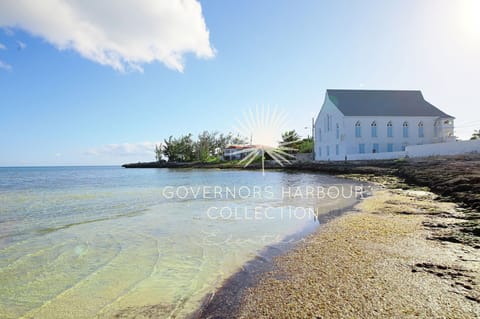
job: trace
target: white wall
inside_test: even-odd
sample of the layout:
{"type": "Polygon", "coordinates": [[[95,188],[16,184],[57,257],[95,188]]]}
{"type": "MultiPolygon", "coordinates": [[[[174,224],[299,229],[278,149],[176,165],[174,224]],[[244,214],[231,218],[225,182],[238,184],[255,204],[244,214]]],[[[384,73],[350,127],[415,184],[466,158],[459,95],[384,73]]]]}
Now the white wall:
{"type": "Polygon", "coordinates": [[[340,132],[344,131],[344,116],[338,109],[329,99],[326,94],[324,103],[316,120],[315,125],[315,160],[331,160],[344,158],[345,152],[345,144],[341,137],[337,140],[336,133],[336,125],[339,124],[340,132]],[[331,124],[330,131],[328,128],[328,117],[331,117],[331,124]],[[339,144],[339,154],[336,156],[336,145],[339,144]],[[329,149],[329,154],[327,154],[327,145],[329,149]]]}
{"type": "MultiPolygon", "coordinates": [[[[405,152],[391,152],[356,154],[351,154],[347,156],[347,160],[370,160],[393,159],[403,158],[407,156],[411,158],[445,155],[453,155],[466,154],[475,152],[480,153],[480,140],[475,140],[471,141],[462,141],[443,143],[428,144],[407,146],[405,152]]],[[[333,160],[344,160],[344,158],[340,159],[330,159],[333,160]]]]}
{"type": "Polygon", "coordinates": [[[475,152],[480,152],[480,140],[474,140],[470,141],[461,141],[446,143],[429,144],[421,145],[407,146],[406,150],[406,154],[410,157],[425,157],[439,155],[450,155],[463,154],[475,152]]]}
{"type": "Polygon", "coordinates": [[[437,139],[434,134],[434,124],[437,118],[433,117],[399,117],[393,116],[391,117],[345,117],[345,146],[347,155],[359,154],[359,144],[365,144],[365,154],[373,154],[374,144],[378,144],[377,153],[388,152],[388,144],[392,144],[393,148],[393,152],[401,152],[405,150],[403,147],[410,145],[417,145],[434,143],[437,139]],[[358,120],[361,125],[361,137],[356,137],[355,132],[355,125],[358,120]],[[371,125],[374,121],[377,125],[377,137],[372,137],[371,130],[371,125]],[[392,122],[393,137],[388,137],[387,132],[387,123],[392,122]],[[405,121],[408,123],[408,137],[403,137],[403,125],[405,121]],[[419,138],[419,123],[422,121],[424,136],[419,138]]]}
{"type": "Polygon", "coordinates": [[[437,132],[437,137],[435,134],[435,122],[440,119],[437,117],[407,117],[393,116],[389,117],[375,116],[356,116],[354,117],[344,116],[326,94],[324,102],[315,122],[315,160],[344,160],[345,156],[350,159],[355,157],[364,159],[385,158],[396,158],[399,154],[383,155],[375,155],[386,153],[400,153],[405,152],[406,147],[413,145],[431,144],[453,139],[451,137],[447,137],[453,133],[453,122],[450,118],[447,125],[443,120],[438,122],[441,124],[437,132]],[[355,124],[360,120],[361,128],[361,136],[356,138],[355,129],[355,124]],[[387,136],[387,123],[392,122],[393,134],[392,138],[387,136]],[[377,137],[372,137],[371,125],[374,120],[377,126],[377,137]],[[403,137],[403,125],[405,121],[408,123],[408,137],[403,137]],[[423,122],[423,137],[419,137],[419,123],[423,122]],[[360,143],[364,145],[365,153],[360,154],[359,147],[360,143]],[[393,144],[392,152],[388,152],[388,144],[393,144]],[[379,145],[374,154],[373,151],[375,143],[379,145]],[[340,133],[337,136],[336,127],[338,123],[340,133]],[[329,117],[331,122],[329,128],[328,121],[329,117]]]}
{"type": "Polygon", "coordinates": [[[347,160],[373,160],[392,159],[396,159],[405,158],[406,156],[406,152],[384,152],[380,153],[376,153],[356,154],[352,154],[347,156],[347,160]]]}

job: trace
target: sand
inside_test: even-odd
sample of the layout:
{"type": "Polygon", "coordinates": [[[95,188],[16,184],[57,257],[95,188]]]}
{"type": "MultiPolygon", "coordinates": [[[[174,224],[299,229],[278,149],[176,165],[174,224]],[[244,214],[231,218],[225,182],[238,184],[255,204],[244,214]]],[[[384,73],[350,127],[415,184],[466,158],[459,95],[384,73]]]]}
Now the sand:
{"type": "MultiPolygon", "coordinates": [[[[384,188],[375,191],[374,195],[361,202],[355,209],[321,227],[290,252],[274,259],[272,271],[265,273],[253,287],[245,290],[239,312],[227,315],[239,318],[480,318],[480,251],[475,240],[469,241],[468,233],[462,242],[451,239],[460,237],[459,224],[467,222],[465,213],[454,204],[437,201],[435,195],[427,191],[384,188]]],[[[395,180],[390,185],[398,184],[395,180]]]]}

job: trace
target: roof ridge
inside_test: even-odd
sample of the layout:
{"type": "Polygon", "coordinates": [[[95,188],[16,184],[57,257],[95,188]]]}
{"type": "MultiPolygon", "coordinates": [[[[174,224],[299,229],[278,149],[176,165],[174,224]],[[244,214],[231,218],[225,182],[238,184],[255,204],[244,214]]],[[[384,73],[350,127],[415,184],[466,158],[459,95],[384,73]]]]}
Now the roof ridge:
{"type": "Polygon", "coordinates": [[[352,89],[327,89],[326,94],[326,98],[332,102],[345,116],[406,116],[443,117],[454,118],[445,113],[432,104],[426,101],[421,90],[380,90],[352,89]]]}

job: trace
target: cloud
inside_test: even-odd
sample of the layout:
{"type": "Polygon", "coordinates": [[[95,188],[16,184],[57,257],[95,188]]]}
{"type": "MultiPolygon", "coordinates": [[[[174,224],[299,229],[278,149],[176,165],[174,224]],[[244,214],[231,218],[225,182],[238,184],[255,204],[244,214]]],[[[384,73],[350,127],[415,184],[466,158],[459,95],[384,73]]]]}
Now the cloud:
{"type": "Polygon", "coordinates": [[[4,27],[3,30],[5,35],[8,36],[13,36],[14,34],[13,30],[12,30],[9,28],[4,27]]]}
{"type": "Polygon", "coordinates": [[[1,43],[0,44],[0,50],[6,50],[6,46],[1,43]]]}
{"type": "Polygon", "coordinates": [[[9,71],[12,69],[11,65],[8,64],[0,60],[0,69],[3,69],[9,71]]]}
{"type": "Polygon", "coordinates": [[[17,43],[17,46],[18,50],[22,50],[26,48],[27,46],[24,42],[20,41],[15,42],[17,43]]]}
{"type": "Polygon", "coordinates": [[[133,156],[131,155],[140,156],[144,156],[146,155],[154,157],[154,153],[155,145],[160,144],[160,142],[150,142],[146,141],[148,142],[131,143],[113,144],[109,144],[87,150],[85,153],[86,155],[97,156],[133,156]]]}
{"type": "Polygon", "coordinates": [[[135,70],[142,71],[142,64],[158,61],[175,70],[184,71],[184,54],[193,53],[200,58],[211,58],[215,54],[209,39],[209,33],[204,20],[200,3],[195,0],[124,0],[120,2],[116,0],[98,0],[94,1],[74,0],[1,0],[0,5],[0,26],[11,28],[19,28],[41,37],[61,50],[73,49],[84,57],[101,64],[110,66],[118,71],[135,70]]]}

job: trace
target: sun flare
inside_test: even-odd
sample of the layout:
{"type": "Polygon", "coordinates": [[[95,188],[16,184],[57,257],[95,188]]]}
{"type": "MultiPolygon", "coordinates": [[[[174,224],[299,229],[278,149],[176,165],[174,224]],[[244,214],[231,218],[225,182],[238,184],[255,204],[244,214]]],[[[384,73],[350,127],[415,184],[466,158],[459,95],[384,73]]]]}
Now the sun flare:
{"type": "Polygon", "coordinates": [[[240,162],[246,166],[250,165],[259,155],[262,159],[262,168],[263,172],[265,157],[266,153],[276,162],[281,166],[289,163],[295,157],[289,152],[297,150],[290,146],[301,141],[297,140],[284,142],[279,140],[285,130],[286,113],[278,111],[277,108],[271,108],[268,106],[255,109],[243,114],[243,120],[237,122],[238,127],[236,129],[240,135],[250,138],[250,145],[234,154],[244,154],[245,156],[240,162]]]}
{"type": "Polygon", "coordinates": [[[253,145],[261,145],[273,147],[277,146],[281,137],[281,134],[285,128],[286,120],[287,118],[286,113],[279,111],[276,107],[272,108],[269,106],[261,106],[243,113],[243,117],[241,120],[237,120],[237,124],[236,131],[243,136],[248,137],[253,145]]]}
{"type": "Polygon", "coordinates": [[[480,38],[480,0],[465,0],[465,3],[462,9],[461,20],[462,18],[462,24],[469,34],[473,35],[480,38]]]}

